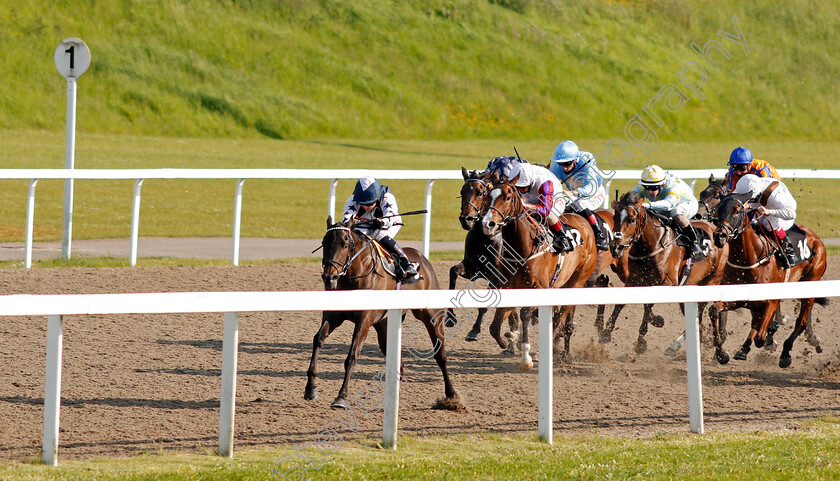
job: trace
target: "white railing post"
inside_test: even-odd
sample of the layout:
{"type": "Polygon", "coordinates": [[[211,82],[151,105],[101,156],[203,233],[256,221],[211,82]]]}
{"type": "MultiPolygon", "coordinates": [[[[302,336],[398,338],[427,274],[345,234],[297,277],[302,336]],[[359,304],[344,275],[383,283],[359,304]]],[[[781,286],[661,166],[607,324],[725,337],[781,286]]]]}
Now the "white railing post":
{"type": "Polygon", "coordinates": [[[603,203],[602,208],[606,209],[610,208],[611,204],[610,190],[611,188],[611,180],[606,180],[604,183],[605,191],[605,195],[603,203]]]}
{"type": "MultiPolygon", "coordinates": [[[[65,154],[65,168],[71,173],[73,172],[75,160],[75,135],[77,86],[74,78],[68,77],[67,90],[66,117],[67,115],[65,154]]],[[[65,178],[64,193],[62,251],[62,257],[66,260],[70,260],[71,254],[74,178],[65,178]]]]}
{"type": "Polygon", "coordinates": [[[553,307],[549,306],[540,306],[539,311],[539,354],[538,377],[538,429],[540,439],[549,444],[553,444],[553,319],[552,321],[553,307]]]}
{"type": "Polygon", "coordinates": [[[330,184],[328,203],[328,215],[332,218],[333,222],[338,222],[335,215],[336,203],[336,192],[338,181],[339,179],[333,178],[330,184]]]}
{"type": "Polygon", "coordinates": [[[427,181],[425,192],[425,209],[428,211],[424,215],[423,244],[423,255],[429,259],[430,251],[431,214],[432,212],[432,188],[435,180],[432,179],[427,181]]]}
{"type": "Polygon", "coordinates": [[[696,184],[697,179],[695,178],[694,178],[690,180],[689,185],[692,191],[694,191],[696,184]]]}
{"type": "Polygon", "coordinates": [[[139,218],[141,194],[141,190],[144,179],[137,179],[135,183],[132,206],[131,234],[130,243],[130,266],[136,266],[138,248],[139,226],[139,218]]]}
{"type": "Polygon", "coordinates": [[[33,235],[34,219],[35,197],[35,190],[38,179],[32,179],[29,185],[27,203],[27,214],[25,240],[25,268],[31,268],[32,260],[33,235]]]}
{"type": "Polygon", "coordinates": [[[689,410],[690,432],[702,434],[704,432],[702,400],[702,381],[701,377],[699,328],[698,315],[698,304],[694,302],[685,303],[685,322],[687,377],[689,410]]]}
{"type": "Polygon", "coordinates": [[[46,374],[45,379],[44,414],[44,422],[42,452],[42,463],[54,466],[57,465],[57,456],[59,437],[59,429],[61,390],[62,353],[63,335],[62,317],[58,315],[47,316],[46,374]]]}
{"type": "Polygon", "coordinates": [[[233,244],[232,263],[235,267],[239,265],[240,238],[241,222],[242,196],[244,177],[238,180],[236,187],[234,212],[233,229],[233,244]]]}
{"type": "Polygon", "coordinates": [[[236,385],[238,350],[239,324],[238,313],[230,312],[224,314],[224,325],[222,375],[220,406],[219,456],[233,457],[234,421],[235,407],[236,385]]]}
{"type": "Polygon", "coordinates": [[[401,355],[402,319],[402,311],[398,309],[388,310],[385,381],[385,400],[383,422],[383,447],[387,449],[396,450],[396,443],[398,423],[401,355]]]}

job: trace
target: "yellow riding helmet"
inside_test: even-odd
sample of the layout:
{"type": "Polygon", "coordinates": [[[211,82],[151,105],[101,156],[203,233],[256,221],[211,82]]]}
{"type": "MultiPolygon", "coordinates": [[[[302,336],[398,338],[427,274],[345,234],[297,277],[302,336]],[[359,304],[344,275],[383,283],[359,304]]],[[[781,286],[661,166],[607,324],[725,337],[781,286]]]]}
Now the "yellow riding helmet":
{"type": "Polygon", "coordinates": [[[666,177],[665,171],[660,167],[656,165],[651,165],[646,167],[643,171],[641,178],[641,184],[644,186],[660,186],[664,184],[666,177]]]}

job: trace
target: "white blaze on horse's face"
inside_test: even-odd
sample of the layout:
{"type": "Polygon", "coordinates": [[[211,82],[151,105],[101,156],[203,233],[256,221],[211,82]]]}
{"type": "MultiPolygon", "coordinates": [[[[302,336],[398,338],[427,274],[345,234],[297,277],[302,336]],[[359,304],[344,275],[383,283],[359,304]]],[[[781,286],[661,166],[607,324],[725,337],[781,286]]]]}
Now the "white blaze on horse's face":
{"type": "Polygon", "coordinates": [[[493,213],[495,212],[494,208],[496,200],[502,193],[500,188],[494,188],[490,193],[489,204],[491,208],[486,212],[482,219],[482,225],[484,234],[492,237],[498,228],[498,224],[493,221],[493,213]]]}

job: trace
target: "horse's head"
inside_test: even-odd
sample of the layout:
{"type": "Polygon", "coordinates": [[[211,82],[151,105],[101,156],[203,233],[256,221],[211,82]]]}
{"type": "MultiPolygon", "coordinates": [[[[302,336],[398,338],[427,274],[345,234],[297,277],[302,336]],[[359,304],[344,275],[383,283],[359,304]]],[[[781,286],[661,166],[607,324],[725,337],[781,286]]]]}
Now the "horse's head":
{"type": "Polygon", "coordinates": [[[342,223],[332,224],[332,219],[330,215],[327,219],[327,230],[322,240],[323,253],[322,262],[322,278],[326,290],[336,290],[340,277],[347,274],[356,249],[354,237],[350,226],[342,223]]]}
{"type": "Polygon", "coordinates": [[[709,177],[709,184],[700,194],[698,200],[698,210],[694,218],[709,221],[713,221],[713,217],[720,202],[722,197],[728,193],[723,179],[716,180],[713,174],[709,177]]]}
{"type": "Polygon", "coordinates": [[[476,176],[462,167],[462,175],[465,181],[460,193],[461,203],[461,211],[459,218],[461,225],[464,230],[470,230],[475,222],[480,218],[484,211],[490,188],[486,178],[476,176]]]}
{"type": "Polygon", "coordinates": [[[746,203],[750,200],[750,193],[744,194],[729,194],[722,197],[717,209],[717,218],[715,222],[716,227],[714,235],[715,246],[721,247],[730,239],[738,237],[749,224],[747,213],[746,203]]]}
{"type": "Polygon", "coordinates": [[[522,212],[523,208],[519,192],[514,185],[518,177],[508,182],[502,182],[495,184],[489,194],[487,210],[482,219],[482,225],[484,234],[491,238],[499,234],[499,229],[505,225],[511,217],[522,212]]]}
{"type": "Polygon", "coordinates": [[[643,231],[646,218],[642,205],[643,200],[637,192],[631,190],[623,195],[616,208],[614,214],[614,236],[610,246],[610,251],[615,258],[621,257],[625,250],[627,248],[640,237],[643,231]]]}

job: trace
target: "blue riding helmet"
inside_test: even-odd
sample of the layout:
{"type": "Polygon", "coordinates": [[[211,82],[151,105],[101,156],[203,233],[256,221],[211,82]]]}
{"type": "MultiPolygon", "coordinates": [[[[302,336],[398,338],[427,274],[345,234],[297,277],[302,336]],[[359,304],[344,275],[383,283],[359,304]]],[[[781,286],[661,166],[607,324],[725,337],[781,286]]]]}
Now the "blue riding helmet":
{"type": "Polygon", "coordinates": [[[382,186],[378,180],[370,176],[366,176],[359,179],[356,184],[353,194],[353,198],[356,203],[364,205],[374,204],[381,196],[382,190],[382,186]]]}
{"type": "Polygon", "coordinates": [[[729,165],[736,164],[750,164],[753,160],[753,156],[750,150],[744,147],[738,147],[732,151],[729,161],[729,165]]]}
{"type": "Polygon", "coordinates": [[[558,163],[564,163],[576,161],[580,156],[580,151],[577,145],[571,141],[567,140],[562,142],[556,147],[554,155],[551,160],[558,163]]]}

